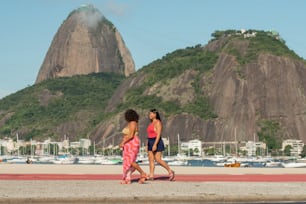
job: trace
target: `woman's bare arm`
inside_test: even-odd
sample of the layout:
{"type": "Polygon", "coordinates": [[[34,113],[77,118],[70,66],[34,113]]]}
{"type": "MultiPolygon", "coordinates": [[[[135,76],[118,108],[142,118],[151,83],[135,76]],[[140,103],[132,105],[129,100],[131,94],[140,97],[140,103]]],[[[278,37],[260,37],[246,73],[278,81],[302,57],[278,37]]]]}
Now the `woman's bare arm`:
{"type": "Polygon", "coordinates": [[[161,138],[162,125],[160,121],[159,120],[155,123],[154,127],[157,134],[156,139],[152,148],[152,151],[156,151],[157,147],[157,145],[159,141],[161,138]]]}
{"type": "Polygon", "coordinates": [[[136,131],[137,123],[134,121],[130,121],[132,122],[129,122],[128,126],[129,130],[129,134],[125,135],[122,140],[122,141],[119,146],[122,147],[123,147],[123,145],[134,137],[136,131]]]}

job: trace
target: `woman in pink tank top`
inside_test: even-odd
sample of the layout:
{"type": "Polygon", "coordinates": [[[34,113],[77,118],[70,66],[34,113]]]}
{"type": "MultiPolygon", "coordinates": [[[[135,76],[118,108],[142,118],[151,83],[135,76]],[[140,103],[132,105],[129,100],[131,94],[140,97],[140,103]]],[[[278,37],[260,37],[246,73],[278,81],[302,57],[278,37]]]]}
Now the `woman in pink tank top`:
{"type": "Polygon", "coordinates": [[[147,128],[148,141],[147,146],[149,161],[150,171],[149,180],[154,180],[155,161],[158,163],[168,171],[169,175],[169,181],[173,181],[175,177],[175,175],[174,171],[170,169],[170,168],[166,162],[162,160],[162,151],[164,151],[164,144],[161,137],[162,125],[160,116],[157,110],[155,109],[151,109],[149,113],[149,117],[151,121],[147,128]]]}

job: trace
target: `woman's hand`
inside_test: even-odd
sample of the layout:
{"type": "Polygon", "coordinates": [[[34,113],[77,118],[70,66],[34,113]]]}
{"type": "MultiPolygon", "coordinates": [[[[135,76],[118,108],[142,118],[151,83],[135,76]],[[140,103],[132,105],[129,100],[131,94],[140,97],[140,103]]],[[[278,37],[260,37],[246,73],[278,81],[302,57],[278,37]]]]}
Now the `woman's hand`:
{"type": "Polygon", "coordinates": [[[155,143],[152,148],[152,150],[154,153],[157,149],[157,145],[155,143]]]}

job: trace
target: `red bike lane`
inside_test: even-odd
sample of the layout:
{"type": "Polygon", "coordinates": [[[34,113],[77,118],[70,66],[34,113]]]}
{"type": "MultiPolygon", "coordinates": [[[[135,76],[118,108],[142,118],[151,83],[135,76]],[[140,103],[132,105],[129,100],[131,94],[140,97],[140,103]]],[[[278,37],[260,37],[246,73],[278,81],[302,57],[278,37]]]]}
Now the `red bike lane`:
{"type": "MultiPolygon", "coordinates": [[[[174,181],[181,182],[306,182],[306,174],[242,174],[238,175],[220,174],[195,174],[191,175],[181,174],[177,174],[174,181]]],[[[116,174],[0,174],[0,180],[120,180],[122,175],[116,174]]],[[[156,181],[168,181],[168,177],[161,175],[156,175],[154,179],[156,181]]],[[[139,175],[134,175],[132,179],[137,180],[139,177],[139,175]]]]}

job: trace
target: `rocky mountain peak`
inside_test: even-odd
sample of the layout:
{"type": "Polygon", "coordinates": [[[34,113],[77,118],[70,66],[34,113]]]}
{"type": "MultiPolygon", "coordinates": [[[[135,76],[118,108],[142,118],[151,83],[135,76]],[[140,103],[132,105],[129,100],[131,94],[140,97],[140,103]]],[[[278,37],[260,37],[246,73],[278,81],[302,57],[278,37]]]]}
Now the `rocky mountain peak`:
{"type": "Polygon", "coordinates": [[[103,16],[103,15],[98,9],[91,5],[84,5],[71,12],[67,18],[60,27],[53,40],[37,76],[36,83],[40,82],[47,79],[60,77],[64,77],[76,75],[82,75],[91,73],[110,72],[121,74],[128,76],[135,71],[135,65],[131,55],[122,38],[119,32],[113,24],[103,16]]]}
{"type": "Polygon", "coordinates": [[[105,20],[105,18],[101,12],[96,8],[92,5],[88,4],[90,5],[83,5],[77,9],[72,12],[71,12],[70,16],[72,16],[82,23],[83,23],[83,25],[87,26],[90,28],[95,29],[98,25],[100,20],[105,20]]]}

